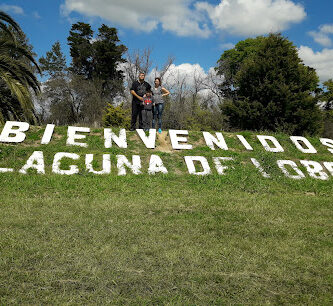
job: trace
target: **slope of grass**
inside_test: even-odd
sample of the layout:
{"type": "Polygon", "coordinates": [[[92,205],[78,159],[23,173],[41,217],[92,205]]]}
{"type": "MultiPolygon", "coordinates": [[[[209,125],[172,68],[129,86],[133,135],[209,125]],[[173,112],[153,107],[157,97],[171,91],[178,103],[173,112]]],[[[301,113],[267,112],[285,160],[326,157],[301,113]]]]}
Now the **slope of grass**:
{"type": "MultiPolygon", "coordinates": [[[[308,138],[318,150],[318,154],[303,154],[293,147],[286,135],[275,134],[286,152],[276,154],[265,152],[253,133],[243,132],[254,148],[253,152],[245,151],[233,134],[225,134],[230,151],[212,151],[204,146],[200,132],[190,132],[189,140],[194,146],[193,150],[167,153],[146,149],[134,133],[129,133],[129,149],[103,148],[102,130],[94,130],[88,138],[88,148],[66,147],[66,128],[59,127],[51,143],[42,147],[39,143],[44,129],[32,128],[23,144],[15,145],[0,144],[0,167],[13,167],[17,172],[34,150],[42,150],[45,156],[46,175],[38,175],[32,170],[28,176],[16,173],[0,173],[1,198],[0,205],[1,218],[0,229],[0,304],[202,304],[268,304],[272,303],[305,304],[333,304],[333,206],[332,177],[327,182],[308,177],[302,180],[292,180],[285,177],[275,164],[277,159],[333,161],[332,154],[315,138],[308,138]],[[104,152],[112,155],[112,174],[99,176],[87,173],[84,169],[84,158],[74,162],[80,169],[79,175],[65,176],[51,174],[51,166],[54,153],[59,152],[94,153],[99,158],[104,152]],[[115,154],[140,154],[146,171],[150,154],[159,154],[170,172],[166,175],[136,175],[116,176],[115,154]],[[223,177],[215,172],[205,177],[188,176],[183,159],[184,155],[199,155],[207,157],[213,169],[211,156],[227,156],[235,158],[223,177]],[[258,159],[273,178],[266,180],[248,160],[252,157],[258,159]]],[[[68,166],[71,161],[66,161],[62,167],[68,166]]],[[[96,167],[101,165],[97,158],[96,167]]]]}

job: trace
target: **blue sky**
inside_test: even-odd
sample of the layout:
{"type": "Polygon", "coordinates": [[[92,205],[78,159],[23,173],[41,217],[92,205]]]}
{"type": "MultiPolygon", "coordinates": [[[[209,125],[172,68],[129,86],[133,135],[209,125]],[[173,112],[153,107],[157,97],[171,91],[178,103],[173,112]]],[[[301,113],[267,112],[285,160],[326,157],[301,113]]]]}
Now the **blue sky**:
{"type": "Polygon", "coordinates": [[[39,57],[46,53],[55,41],[59,40],[69,61],[69,49],[67,45],[67,38],[72,22],[82,21],[90,23],[95,30],[103,23],[118,28],[120,40],[131,50],[150,47],[154,50],[152,55],[155,65],[161,66],[170,54],[174,56],[176,66],[186,65],[187,69],[191,69],[191,65],[201,66],[205,72],[215,65],[223,51],[231,47],[239,41],[248,37],[253,37],[266,34],[273,31],[280,31],[292,41],[299,49],[300,56],[306,64],[316,68],[322,82],[333,77],[333,0],[304,1],[284,0],[173,0],[63,0],[59,1],[53,0],[6,0],[0,2],[0,9],[7,11],[21,26],[29,39],[39,57]]]}

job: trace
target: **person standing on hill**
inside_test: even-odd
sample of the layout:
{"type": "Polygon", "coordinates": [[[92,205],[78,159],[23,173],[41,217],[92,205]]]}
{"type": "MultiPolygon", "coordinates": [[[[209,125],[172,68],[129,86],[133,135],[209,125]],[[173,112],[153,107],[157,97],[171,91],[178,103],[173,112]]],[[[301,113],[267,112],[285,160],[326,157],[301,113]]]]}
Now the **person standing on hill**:
{"type": "Polygon", "coordinates": [[[142,101],[143,106],[142,115],[143,127],[144,131],[148,131],[152,124],[153,113],[154,99],[152,96],[152,94],[151,90],[147,90],[146,94],[143,97],[143,103],[142,101]]]}
{"type": "Polygon", "coordinates": [[[164,102],[163,97],[167,96],[171,93],[168,90],[161,86],[161,80],[159,77],[155,77],[154,85],[152,89],[154,100],[154,111],[152,123],[152,128],[156,129],[155,128],[156,124],[156,119],[158,119],[158,132],[161,133],[162,131],[162,116],[164,108],[164,102]]]}
{"type": "Polygon", "coordinates": [[[134,132],[138,115],[139,117],[139,126],[140,130],[143,126],[142,121],[142,112],[143,108],[142,104],[143,100],[143,96],[145,95],[148,90],[151,90],[151,85],[144,80],[145,78],[145,73],[140,71],[138,80],[133,82],[130,91],[132,95],[132,109],[131,126],[130,130],[134,132]]]}

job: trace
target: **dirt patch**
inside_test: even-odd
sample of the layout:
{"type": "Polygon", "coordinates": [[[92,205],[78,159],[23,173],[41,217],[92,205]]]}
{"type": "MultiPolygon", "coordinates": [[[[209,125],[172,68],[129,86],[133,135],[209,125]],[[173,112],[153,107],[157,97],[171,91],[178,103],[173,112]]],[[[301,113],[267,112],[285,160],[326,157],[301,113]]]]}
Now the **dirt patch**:
{"type": "Polygon", "coordinates": [[[58,140],[62,138],[63,137],[65,136],[61,134],[54,133],[52,137],[53,138],[58,140]]]}
{"type": "Polygon", "coordinates": [[[175,168],[173,172],[177,175],[183,175],[184,173],[184,172],[177,168],[176,169],[175,168]]]}
{"type": "Polygon", "coordinates": [[[136,134],[138,133],[132,133],[132,135],[130,135],[129,139],[132,141],[141,141],[140,137],[136,134]]]}
{"type": "Polygon", "coordinates": [[[168,135],[167,131],[162,131],[162,133],[161,134],[157,133],[157,137],[159,144],[156,148],[156,150],[163,152],[170,153],[174,153],[174,152],[171,145],[170,138],[166,135],[168,135]]]}
{"type": "Polygon", "coordinates": [[[91,133],[87,134],[88,135],[96,136],[103,137],[103,135],[99,132],[89,132],[91,133]]]}
{"type": "Polygon", "coordinates": [[[199,140],[192,144],[193,146],[193,148],[205,146],[206,144],[206,142],[205,142],[203,137],[200,137],[199,140]]]}

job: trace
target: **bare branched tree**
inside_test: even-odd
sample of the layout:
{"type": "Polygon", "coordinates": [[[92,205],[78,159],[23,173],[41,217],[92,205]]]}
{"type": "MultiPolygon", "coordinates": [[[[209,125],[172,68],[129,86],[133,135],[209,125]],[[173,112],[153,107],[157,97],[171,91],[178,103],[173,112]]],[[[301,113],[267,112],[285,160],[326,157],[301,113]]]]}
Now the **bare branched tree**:
{"type": "Polygon", "coordinates": [[[223,83],[224,77],[220,75],[217,75],[216,71],[211,69],[208,73],[206,78],[203,81],[203,89],[209,90],[209,94],[212,98],[212,101],[216,101],[220,106],[223,102],[223,98],[220,91],[220,85],[223,83]]]}
{"type": "Polygon", "coordinates": [[[160,77],[162,79],[167,71],[169,70],[171,66],[174,62],[175,58],[173,56],[169,56],[166,61],[162,67],[161,71],[158,66],[155,67],[153,71],[154,73],[153,77],[160,77]]]}
{"type": "Polygon", "coordinates": [[[142,50],[137,50],[130,52],[128,51],[126,54],[126,62],[121,64],[118,68],[124,72],[124,83],[125,91],[123,97],[130,103],[131,97],[129,90],[133,82],[137,80],[140,72],[144,72],[147,77],[147,81],[152,85],[155,77],[163,78],[163,77],[173,63],[174,58],[170,55],[160,71],[157,66],[152,70],[153,62],[151,56],[152,52],[152,48],[146,48],[142,50]]]}
{"type": "Polygon", "coordinates": [[[125,80],[127,87],[132,85],[131,84],[136,80],[137,80],[139,72],[143,72],[147,75],[152,65],[151,55],[152,49],[150,48],[146,48],[141,51],[139,50],[135,50],[131,52],[127,51],[126,54],[126,61],[121,67],[124,72],[125,76],[125,80]]]}

